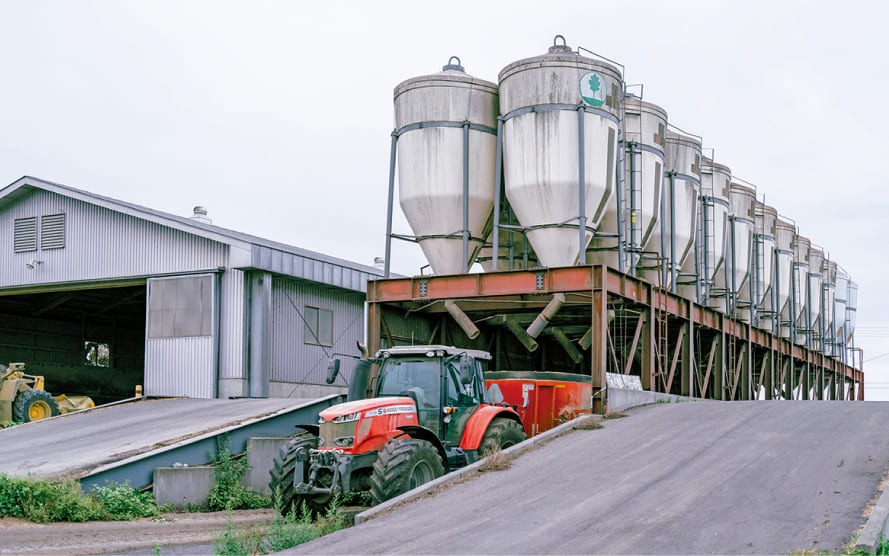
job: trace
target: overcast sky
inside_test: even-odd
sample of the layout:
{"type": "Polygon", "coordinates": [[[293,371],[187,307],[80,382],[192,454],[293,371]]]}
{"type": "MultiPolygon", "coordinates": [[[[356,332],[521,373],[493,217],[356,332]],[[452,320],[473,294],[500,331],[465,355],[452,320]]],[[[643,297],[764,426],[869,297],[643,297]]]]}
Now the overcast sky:
{"type": "MultiPolygon", "coordinates": [[[[0,186],[29,175],[180,215],[190,215],[193,205],[206,205],[215,224],[367,264],[383,254],[393,87],[406,78],[437,72],[452,54],[460,57],[468,73],[495,82],[500,69],[514,60],[545,53],[556,34],[625,65],[627,83],[644,83],[644,98],[665,108],[672,124],[704,138],[704,145],[737,176],[757,185],[758,193],[850,273],[860,286],[858,345],[864,348],[868,399],[889,399],[889,301],[886,290],[889,195],[889,114],[883,104],[889,85],[888,3],[847,1],[697,2],[472,2],[122,1],[0,1],[0,186]]],[[[414,275],[423,261],[418,249],[400,243],[393,254],[393,271],[414,275]]],[[[403,218],[396,219],[396,231],[410,233],[403,218]]]]}

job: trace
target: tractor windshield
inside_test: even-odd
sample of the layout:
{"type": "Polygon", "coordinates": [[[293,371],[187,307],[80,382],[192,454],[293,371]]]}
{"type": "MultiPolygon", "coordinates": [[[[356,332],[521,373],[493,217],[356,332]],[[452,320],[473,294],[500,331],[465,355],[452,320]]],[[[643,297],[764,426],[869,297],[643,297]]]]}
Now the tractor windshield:
{"type": "Polygon", "coordinates": [[[381,368],[377,395],[381,397],[388,396],[406,396],[415,399],[417,403],[419,424],[430,429],[439,434],[439,418],[441,410],[440,373],[440,360],[436,358],[416,357],[399,357],[385,359],[381,368]]]}

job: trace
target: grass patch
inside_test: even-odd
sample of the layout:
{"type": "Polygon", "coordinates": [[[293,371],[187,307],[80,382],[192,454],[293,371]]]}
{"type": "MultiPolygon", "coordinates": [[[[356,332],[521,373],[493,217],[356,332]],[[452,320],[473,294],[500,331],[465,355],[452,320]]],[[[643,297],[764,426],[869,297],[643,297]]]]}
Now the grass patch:
{"type": "Polygon", "coordinates": [[[214,535],[214,554],[222,556],[243,556],[278,552],[302,544],[344,528],[347,522],[340,509],[341,503],[338,496],[334,496],[325,514],[313,521],[311,512],[303,505],[299,511],[291,511],[285,516],[282,511],[280,494],[276,493],[275,500],[275,518],[267,525],[256,525],[240,529],[234,526],[230,518],[226,528],[214,535]]]}
{"type": "Polygon", "coordinates": [[[480,473],[501,471],[511,468],[511,459],[504,455],[499,447],[496,447],[489,452],[484,463],[480,466],[478,470],[480,473]]]}
{"type": "Polygon", "coordinates": [[[226,436],[218,445],[218,456],[213,462],[215,474],[215,481],[211,488],[208,499],[208,505],[211,511],[266,508],[271,506],[271,499],[267,496],[254,491],[243,485],[242,480],[246,473],[248,462],[247,458],[233,455],[230,450],[230,441],[226,436]]]}
{"type": "Polygon", "coordinates": [[[38,523],[61,522],[81,522],[99,520],[128,520],[159,515],[160,512],[150,493],[141,493],[125,484],[110,484],[88,493],[83,492],[79,483],[73,480],[55,481],[42,481],[12,477],[0,473],[0,517],[14,517],[27,519],[38,523]]]}
{"type": "Polygon", "coordinates": [[[603,419],[609,420],[607,419],[614,419],[623,418],[629,416],[625,413],[619,412],[609,412],[609,413],[604,414],[603,419]]]}

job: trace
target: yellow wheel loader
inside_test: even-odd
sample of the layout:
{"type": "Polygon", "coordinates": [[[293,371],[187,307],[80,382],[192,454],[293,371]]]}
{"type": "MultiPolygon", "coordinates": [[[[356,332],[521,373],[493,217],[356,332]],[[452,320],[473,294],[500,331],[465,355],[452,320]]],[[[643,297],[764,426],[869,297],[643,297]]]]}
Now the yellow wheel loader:
{"type": "Polygon", "coordinates": [[[91,407],[95,405],[89,397],[83,396],[68,396],[62,395],[55,398],[44,390],[44,376],[27,375],[24,371],[25,363],[11,363],[7,366],[0,364],[0,423],[9,422],[18,422],[22,423],[40,420],[57,415],[91,407]]]}

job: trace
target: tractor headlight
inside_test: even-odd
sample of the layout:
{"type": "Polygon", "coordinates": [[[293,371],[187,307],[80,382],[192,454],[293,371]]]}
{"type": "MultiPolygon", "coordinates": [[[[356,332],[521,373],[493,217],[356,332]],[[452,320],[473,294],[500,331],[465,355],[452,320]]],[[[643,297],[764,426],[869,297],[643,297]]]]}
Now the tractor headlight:
{"type": "Polygon", "coordinates": [[[334,440],[334,445],[341,447],[350,447],[354,445],[354,436],[349,436],[345,437],[341,437],[334,440]]]}
{"type": "Polygon", "coordinates": [[[349,422],[356,421],[361,417],[361,411],[342,416],[336,417],[330,422],[334,423],[345,423],[349,422]]]}
{"type": "Polygon", "coordinates": [[[323,417],[319,417],[318,422],[319,425],[322,425],[326,423],[326,421],[323,417]]]}

